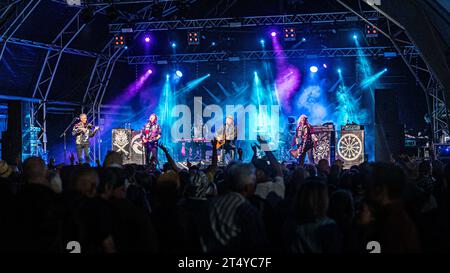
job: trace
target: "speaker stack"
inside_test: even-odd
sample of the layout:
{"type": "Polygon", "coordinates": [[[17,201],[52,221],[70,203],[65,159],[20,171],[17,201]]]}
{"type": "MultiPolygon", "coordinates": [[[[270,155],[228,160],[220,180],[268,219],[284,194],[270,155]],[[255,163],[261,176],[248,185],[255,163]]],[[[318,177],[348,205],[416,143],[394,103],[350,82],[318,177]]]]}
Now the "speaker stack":
{"type": "Polygon", "coordinates": [[[123,160],[124,164],[135,164],[144,165],[144,148],[142,144],[141,135],[141,130],[136,131],[129,129],[112,129],[112,150],[121,153],[123,156],[123,160]]]}
{"type": "Polygon", "coordinates": [[[2,159],[8,162],[8,164],[15,165],[17,159],[22,160],[22,127],[23,123],[22,102],[20,101],[8,101],[8,107],[7,114],[8,118],[7,123],[7,130],[2,133],[2,159]]]}
{"type": "Polygon", "coordinates": [[[375,92],[375,157],[376,161],[382,161],[386,162],[390,161],[392,155],[400,152],[404,150],[405,144],[404,125],[400,123],[399,112],[398,98],[395,90],[389,89],[377,89],[375,92]]]}
{"type": "Polygon", "coordinates": [[[314,133],[317,138],[318,142],[316,146],[313,150],[314,159],[316,163],[322,159],[328,160],[329,164],[334,160],[334,156],[335,130],[334,124],[327,124],[320,126],[313,126],[314,133]]]}

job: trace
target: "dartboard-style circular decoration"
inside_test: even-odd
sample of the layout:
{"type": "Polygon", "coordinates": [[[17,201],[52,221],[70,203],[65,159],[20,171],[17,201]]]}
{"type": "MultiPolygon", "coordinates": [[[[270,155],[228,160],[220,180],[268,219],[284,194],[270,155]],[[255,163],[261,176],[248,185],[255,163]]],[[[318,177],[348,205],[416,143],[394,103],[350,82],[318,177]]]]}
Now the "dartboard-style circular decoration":
{"type": "Polygon", "coordinates": [[[363,149],[362,142],[355,134],[345,134],[339,139],[338,146],[338,153],[341,158],[347,161],[353,161],[357,159],[361,154],[363,149]]]}

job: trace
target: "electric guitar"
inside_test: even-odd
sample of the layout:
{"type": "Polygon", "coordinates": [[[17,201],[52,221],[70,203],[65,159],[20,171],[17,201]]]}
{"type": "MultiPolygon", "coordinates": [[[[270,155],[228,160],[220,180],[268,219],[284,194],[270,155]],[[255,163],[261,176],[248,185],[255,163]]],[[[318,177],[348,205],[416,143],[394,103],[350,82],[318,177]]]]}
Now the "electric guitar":
{"type": "Polygon", "coordinates": [[[222,137],[218,137],[217,140],[216,149],[218,149],[224,145],[226,141],[222,137]]]}
{"type": "Polygon", "coordinates": [[[145,134],[142,138],[142,140],[144,144],[147,143],[154,143],[160,139],[156,137],[146,137],[145,134]]]}
{"type": "Polygon", "coordinates": [[[289,151],[292,156],[297,159],[299,158],[303,151],[303,145],[298,145],[300,146],[296,149],[293,149],[289,151]]]}

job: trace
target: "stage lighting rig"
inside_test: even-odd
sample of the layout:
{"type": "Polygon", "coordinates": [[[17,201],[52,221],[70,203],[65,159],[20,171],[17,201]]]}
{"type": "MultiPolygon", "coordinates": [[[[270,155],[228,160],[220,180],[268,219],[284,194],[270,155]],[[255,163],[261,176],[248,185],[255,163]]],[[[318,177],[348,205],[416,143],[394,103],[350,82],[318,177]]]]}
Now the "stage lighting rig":
{"type": "Polygon", "coordinates": [[[200,43],[200,32],[196,31],[189,31],[188,34],[188,45],[199,45],[200,43]]]}
{"type": "Polygon", "coordinates": [[[365,36],[368,38],[374,38],[378,37],[378,30],[374,27],[372,25],[366,24],[365,36]]]}
{"type": "Polygon", "coordinates": [[[113,41],[113,45],[116,47],[126,47],[126,37],[122,34],[115,34],[114,37],[113,41]]]}
{"type": "Polygon", "coordinates": [[[285,41],[295,41],[296,39],[296,32],[295,28],[291,27],[285,27],[283,33],[284,31],[284,36],[283,36],[285,41]]]}

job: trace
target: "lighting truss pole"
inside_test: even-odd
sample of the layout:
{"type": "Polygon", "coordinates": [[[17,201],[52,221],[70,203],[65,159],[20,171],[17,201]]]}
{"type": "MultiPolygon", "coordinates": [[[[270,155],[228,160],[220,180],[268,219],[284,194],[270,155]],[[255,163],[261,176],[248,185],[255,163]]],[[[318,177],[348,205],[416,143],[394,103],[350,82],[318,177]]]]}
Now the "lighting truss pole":
{"type": "MultiPolygon", "coordinates": [[[[157,31],[172,30],[176,29],[181,30],[209,29],[214,28],[228,28],[249,27],[275,25],[289,25],[312,24],[323,24],[360,21],[360,19],[350,12],[334,12],[330,13],[315,13],[307,14],[285,15],[260,16],[233,18],[220,18],[202,19],[180,20],[138,22],[133,24],[133,32],[157,31]]],[[[130,27],[126,24],[120,23],[109,24],[110,33],[120,33],[124,27],[130,27]]],[[[379,16],[377,11],[370,11],[362,13],[371,21],[377,21],[379,16]]]]}
{"type": "MultiPolygon", "coordinates": [[[[115,66],[115,63],[125,50],[124,48],[119,48],[115,49],[112,45],[113,39],[111,39],[97,59],[94,65],[86,91],[83,100],[82,112],[87,114],[88,118],[93,125],[101,125],[100,118],[100,107],[101,105],[100,100],[102,92],[108,87],[109,81],[115,66]]],[[[101,151],[100,147],[101,143],[101,138],[97,138],[94,142],[93,149],[94,160],[101,157],[101,151]]]]}
{"type": "Polygon", "coordinates": [[[405,27],[395,20],[391,18],[375,5],[367,5],[380,14],[380,22],[376,25],[363,13],[356,11],[342,0],[335,0],[362,20],[376,29],[390,40],[399,55],[403,60],[418,84],[424,92],[426,100],[428,113],[432,120],[433,143],[444,142],[444,137],[449,135],[449,118],[444,89],[438,81],[430,66],[423,57],[420,52],[416,55],[412,56],[406,56],[402,50],[402,46],[414,46],[414,43],[405,27]]]}
{"type": "MultiPolygon", "coordinates": [[[[305,58],[324,58],[347,57],[367,56],[368,57],[383,57],[386,52],[391,52],[395,49],[391,47],[355,47],[353,48],[332,48],[310,49],[306,49],[284,50],[283,52],[273,51],[251,51],[229,52],[200,53],[190,54],[176,54],[163,56],[159,55],[131,56],[127,56],[128,64],[136,65],[139,64],[156,64],[179,63],[219,62],[227,61],[230,62],[244,61],[261,60],[268,60],[278,58],[300,59],[305,58]]],[[[416,56],[419,54],[414,46],[401,46],[402,53],[406,56],[416,56]]]]}
{"type": "Polygon", "coordinates": [[[6,29],[0,35],[0,61],[4,54],[8,42],[27,19],[39,4],[42,0],[28,0],[26,1],[15,1],[5,7],[3,12],[1,13],[2,17],[6,16],[7,12],[11,9],[16,8],[19,10],[15,17],[13,17],[12,21],[6,29]]]}
{"type": "MultiPolygon", "coordinates": [[[[43,147],[43,152],[47,153],[47,126],[46,122],[47,110],[47,105],[46,105],[50,91],[62,57],[63,53],[84,28],[87,24],[81,20],[81,15],[82,11],[80,8],[76,13],[63,28],[52,42],[51,44],[59,47],[61,49],[55,52],[50,48],[48,49],[33,92],[33,98],[39,98],[41,102],[37,104],[33,104],[31,108],[31,119],[32,123],[40,127],[42,132],[39,136],[39,140],[42,141],[43,147]]],[[[94,13],[95,14],[101,10],[97,9],[94,13]]]]}

